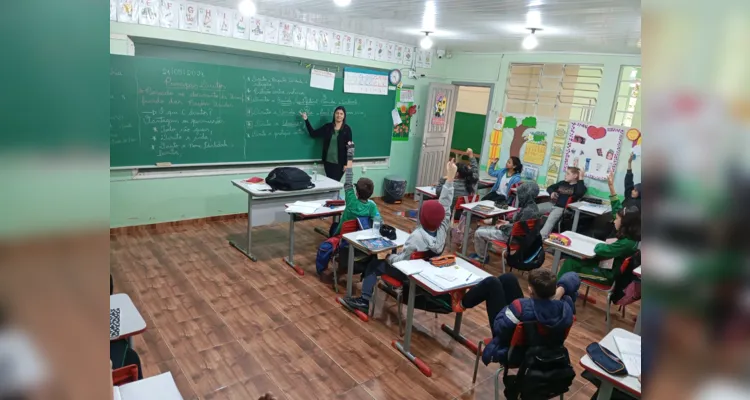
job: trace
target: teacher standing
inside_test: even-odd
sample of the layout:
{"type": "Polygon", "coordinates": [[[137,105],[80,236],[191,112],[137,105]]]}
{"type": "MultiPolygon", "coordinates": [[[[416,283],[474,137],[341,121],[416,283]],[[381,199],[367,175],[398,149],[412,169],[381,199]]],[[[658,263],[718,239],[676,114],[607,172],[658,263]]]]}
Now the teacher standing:
{"type": "Polygon", "coordinates": [[[322,159],[326,176],[336,181],[340,181],[344,173],[344,168],[347,162],[346,144],[352,140],[352,132],[350,128],[346,123],[346,111],[344,107],[340,106],[335,109],[332,123],[327,123],[318,129],[314,129],[309,121],[306,113],[300,113],[305,122],[309,135],[313,138],[323,138],[323,142],[322,159]]]}

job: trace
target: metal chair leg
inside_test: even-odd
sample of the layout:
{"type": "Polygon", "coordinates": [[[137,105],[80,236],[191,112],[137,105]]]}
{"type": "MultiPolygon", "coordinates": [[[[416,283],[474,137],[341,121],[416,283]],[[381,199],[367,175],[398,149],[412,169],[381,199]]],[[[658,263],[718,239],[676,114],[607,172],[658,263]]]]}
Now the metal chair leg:
{"type": "Polygon", "coordinates": [[[482,348],[484,344],[484,340],[480,340],[478,344],[475,362],[474,365],[472,384],[475,384],[478,370],[478,366],[479,362],[482,352],[482,348]]]}
{"type": "Polygon", "coordinates": [[[501,255],[502,263],[502,271],[504,275],[506,272],[506,261],[505,257],[507,252],[507,249],[504,249],[501,255]]]}
{"type": "Polygon", "coordinates": [[[482,257],[481,265],[482,269],[485,265],[485,262],[487,258],[489,251],[489,249],[491,245],[491,241],[489,241],[485,247],[485,251],[482,257]]]}
{"type": "Polygon", "coordinates": [[[369,309],[368,311],[369,317],[373,317],[376,303],[377,299],[378,285],[377,281],[373,289],[373,293],[371,299],[369,303],[369,309]]]}
{"type": "Polygon", "coordinates": [[[340,260],[337,260],[335,264],[336,264],[334,268],[333,269],[333,290],[337,293],[338,293],[337,276],[337,271],[340,266],[340,260]]]}
{"type": "Polygon", "coordinates": [[[586,286],[586,291],[583,300],[583,308],[584,306],[585,308],[588,297],[590,288],[590,286],[586,286]]]}
{"type": "Polygon", "coordinates": [[[494,380],[494,395],[495,400],[500,400],[500,392],[499,377],[504,368],[502,367],[498,369],[499,370],[495,373],[494,380]]]}
{"type": "Polygon", "coordinates": [[[397,295],[397,302],[398,306],[397,311],[398,320],[399,336],[401,337],[404,335],[402,325],[402,300],[403,292],[404,291],[400,290],[397,295]]]}
{"type": "Polygon", "coordinates": [[[611,317],[610,313],[611,301],[610,303],[611,296],[611,292],[609,292],[607,298],[606,313],[607,333],[611,331],[611,317]]]}

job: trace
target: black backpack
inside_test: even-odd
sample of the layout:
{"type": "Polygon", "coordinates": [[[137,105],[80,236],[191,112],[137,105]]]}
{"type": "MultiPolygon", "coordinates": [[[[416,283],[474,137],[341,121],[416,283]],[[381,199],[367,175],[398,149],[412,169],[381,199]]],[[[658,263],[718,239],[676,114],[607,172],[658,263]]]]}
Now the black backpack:
{"type": "Polygon", "coordinates": [[[509,368],[505,368],[503,379],[505,386],[504,394],[508,400],[546,400],[555,398],[567,392],[572,384],[576,374],[571,364],[568,351],[564,346],[564,338],[547,338],[539,334],[536,321],[532,322],[524,322],[524,331],[527,345],[525,349],[524,357],[518,369],[517,375],[508,375],[509,368]]]}
{"type": "Polygon", "coordinates": [[[508,242],[508,249],[512,242],[520,246],[514,253],[506,252],[506,263],[511,269],[515,268],[522,271],[529,271],[541,267],[545,260],[545,253],[542,247],[543,240],[540,234],[541,227],[543,224],[538,220],[533,229],[528,227],[528,221],[521,221],[520,224],[525,234],[524,236],[516,237],[509,237],[508,242]]]}
{"type": "Polygon", "coordinates": [[[278,167],[271,170],[265,181],[272,189],[272,191],[280,190],[287,191],[292,191],[312,188],[316,186],[311,182],[311,177],[306,173],[300,169],[295,167],[278,167]]]}

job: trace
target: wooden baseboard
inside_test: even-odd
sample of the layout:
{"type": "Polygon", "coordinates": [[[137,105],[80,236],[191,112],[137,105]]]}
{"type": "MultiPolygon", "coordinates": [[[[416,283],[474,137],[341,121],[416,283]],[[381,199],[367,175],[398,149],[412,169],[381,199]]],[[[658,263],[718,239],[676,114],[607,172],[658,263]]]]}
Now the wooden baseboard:
{"type": "Polygon", "coordinates": [[[240,219],[247,219],[247,213],[240,213],[238,214],[233,214],[200,218],[175,221],[151,224],[143,225],[110,228],[110,235],[123,234],[129,234],[141,232],[148,232],[163,231],[169,228],[179,226],[183,226],[187,225],[192,226],[200,225],[212,222],[240,219]]]}

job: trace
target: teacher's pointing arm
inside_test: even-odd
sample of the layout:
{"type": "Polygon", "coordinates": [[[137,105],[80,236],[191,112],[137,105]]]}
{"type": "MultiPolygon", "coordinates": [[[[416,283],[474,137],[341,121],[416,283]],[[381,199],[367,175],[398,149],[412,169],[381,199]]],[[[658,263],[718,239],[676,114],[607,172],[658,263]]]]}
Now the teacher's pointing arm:
{"type": "Polygon", "coordinates": [[[319,138],[324,136],[325,132],[325,125],[317,130],[313,128],[307,117],[307,113],[301,112],[303,113],[300,113],[302,117],[305,122],[306,127],[309,134],[312,138],[319,138]]]}

